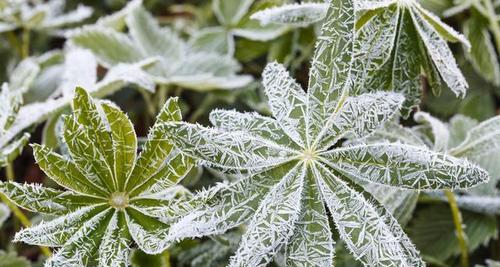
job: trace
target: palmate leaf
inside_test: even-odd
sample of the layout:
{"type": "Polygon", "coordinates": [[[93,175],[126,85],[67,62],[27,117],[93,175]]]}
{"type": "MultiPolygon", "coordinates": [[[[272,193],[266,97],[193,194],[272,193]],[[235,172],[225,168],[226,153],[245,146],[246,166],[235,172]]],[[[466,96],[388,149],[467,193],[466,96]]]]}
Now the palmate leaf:
{"type": "Polygon", "coordinates": [[[419,89],[422,68],[435,92],[439,90],[438,85],[442,81],[458,96],[464,96],[468,86],[466,81],[458,67],[446,41],[463,43],[467,47],[471,47],[466,38],[444,23],[437,17],[423,8],[416,1],[409,1],[404,3],[395,1],[360,1],[357,5],[361,13],[357,22],[357,36],[355,46],[356,58],[354,62],[355,69],[354,74],[355,83],[354,94],[380,90],[403,92],[407,98],[403,115],[407,116],[410,108],[417,105],[420,101],[420,93],[419,89]]]}
{"type": "Polygon", "coordinates": [[[171,29],[160,27],[154,17],[142,7],[136,6],[127,11],[125,22],[129,30],[129,34],[121,33],[114,29],[97,24],[85,27],[78,31],[71,32],[71,42],[77,46],[91,50],[97,58],[100,64],[108,68],[121,63],[135,63],[149,59],[154,58],[158,61],[153,67],[148,70],[156,83],[168,85],[176,85],[199,91],[215,89],[229,89],[238,88],[246,85],[252,80],[250,76],[236,74],[240,68],[239,64],[231,57],[212,51],[197,51],[191,47],[171,29]]]}
{"type": "MultiPolygon", "coordinates": [[[[278,63],[269,63],[263,74],[265,88],[273,118],[268,118],[252,113],[239,113],[235,111],[214,111],[210,117],[216,128],[178,122],[164,123],[165,140],[171,140],[178,149],[208,166],[213,166],[233,172],[244,173],[243,177],[229,184],[221,184],[195,194],[189,202],[181,204],[180,219],[170,227],[169,239],[178,239],[223,233],[245,222],[249,225],[235,254],[231,259],[230,266],[264,266],[282,251],[286,262],[293,266],[309,265],[330,266],[332,262],[334,243],[327,217],[332,218],[338,232],[355,258],[370,266],[423,266],[424,264],[417,251],[392,215],[356,183],[384,183],[396,188],[423,189],[429,190],[471,187],[488,179],[488,173],[465,160],[429,150],[420,143],[414,146],[387,142],[340,147],[337,142],[349,133],[359,137],[367,137],[396,115],[404,99],[398,93],[378,93],[350,96],[354,29],[354,7],[351,1],[331,1],[311,66],[309,86],[306,94],[278,63]],[[328,207],[328,213],[324,207],[325,202],[328,207]]],[[[417,135],[401,131],[401,135],[419,142],[417,135]]]]}
{"type": "Polygon", "coordinates": [[[127,266],[129,252],[133,242],[147,253],[159,253],[172,243],[167,237],[169,225],[161,221],[167,217],[174,217],[176,209],[169,206],[174,203],[187,200],[176,193],[176,186],[189,171],[193,164],[192,160],[173,150],[168,140],[158,140],[160,125],[170,121],[180,120],[180,110],[177,104],[177,99],[169,99],[159,114],[142,152],[136,160],[137,141],[133,127],[127,116],[111,102],[94,100],[85,89],[77,88],[74,93],[73,104],[73,114],[66,117],[63,131],[70,157],[66,158],[41,145],[33,145],[35,157],[41,169],[53,180],[67,190],[63,191],[35,185],[12,183],[0,183],[0,191],[16,204],[31,211],[52,215],[58,215],[56,219],[24,229],[16,234],[16,240],[28,243],[61,248],[45,264],[45,266],[127,266]]]}

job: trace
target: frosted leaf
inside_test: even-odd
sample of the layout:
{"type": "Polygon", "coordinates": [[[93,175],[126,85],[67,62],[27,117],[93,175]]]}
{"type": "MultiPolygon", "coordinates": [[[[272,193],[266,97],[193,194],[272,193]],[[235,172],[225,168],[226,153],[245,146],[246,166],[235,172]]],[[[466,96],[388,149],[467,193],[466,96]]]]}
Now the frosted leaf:
{"type": "Polygon", "coordinates": [[[80,47],[91,50],[97,58],[100,64],[108,68],[119,63],[133,63],[142,59],[142,55],[134,42],[127,35],[108,28],[92,26],[87,26],[76,32],[71,35],[71,42],[80,47]]]}
{"type": "Polygon", "coordinates": [[[122,190],[124,189],[126,181],[135,165],[137,148],[137,139],[133,125],[126,114],[121,111],[118,107],[113,104],[103,103],[101,105],[106,116],[111,131],[112,145],[114,153],[114,169],[115,189],[122,190]]]}
{"type": "Polygon", "coordinates": [[[21,230],[15,236],[14,241],[18,242],[21,241],[31,244],[46,246],[57,246],[55,247],[63,246],[84,224],[87,220],[91,220],[94,218],[102,218],[105,210],[105,206],[101,204],[102,205],[92,205],[79,209],[48,222],[42,222],[35,226],[21,230]]]}
{"type": "Polygon", "coordinates": [[[1,148],[0,155],[0,166],[5,166],[9,162],[11,162],[17,158],[22,152],[25,145],[29,142],[30,134],[26,133],[25,132],[22,136],[12,141],[7,145],[1,148]]]}
{"type": "Polygon", "coordinates": [[[445,41],[436,31],[432,29],[432,25],[427,21],[421,17],[416,15],[412,12],[410,12],[415,26],[425,46],[427,52],[432,59],[434,64],[443,80],[444,80],[450,89],[458,96],[465,96],[468,85],[457,65],[456,61],[445,41]]]}
{"type": "Polygon", "coordinates": [[[97,21],[96,24],[98,26],[111,28],[120,31],[125,27],[126,23],[125,21],[128,14],[132,12],[135,9],[141,6],[142,6],[142,0],[131,0],[133,1],[128,1],[126,5],[120,10],[112,14],[105,16],[100,17],[97,21]]]}
{"type": "Polygon", "coordinates": [[[62,92],[64,96],[70,96],[76,86],[80,86],[84,88],[93,89],[97,81],[97,62],[93,54],[89,50],[79,49],[78,48],[70,51],[65,55],[64,70],[62,77],[61,85],[59,87],[62,92]]]}
{"type": "Polygon", "coordinates": [[[139,184],[144,182],[157,170],[163,165],[169,165],[169,163],[165,164],[163,163],[172,149],[172,145],[166,140],[162,139],[163,134],[161,131],[161,123],[172,121],[177,121],[181,120],[181,112],[177,104],[178,100],[176,97],[168,100],[163,106],[156,118],[155,124],[149,132],[148,134],[146,143],[143,145],[142,150],[138,157],[137,162],[127,182],[129,191],[134,188],[139,184]]]}
{"type": "Polygon", "coordinates": [[[306,169],[301,164],[297,164],[287,175],[283,177],[279,183],[274,186],[261,202],[250,222],[247,230],[243,236],[239,248],[234,256],[231,258],[229,266],[264,266],[270,262],[272,258],[279,250],[290,238],[293,234],[295,228],[295,224],[299,218],[302,190],[303,192],[304,178],[306,169]]]}
{"type": "Polygon", "coordinates": [[[127,222],[130,233],[132,237],[139,247],[140,249],[149,254],[159,254],[169,246],[172,241],[168,236],[169,226],[166,224],[160,221],[145,215],[138,211],[131,208],[128,208],[126,215],[127,222]]]}
{"type": "Polygon", "coordinates": [[[208,27],[200,29],[191,35],[189,43],[195,50],[208,52],[213,51],[220,53],[226,53],[230,55],[234,55],[235,46],[235,42],[233,37],[227,30],[227,29],[221,26],[216,26],[212,27],[208,27]]]}
{"type": "Polygon", "coordinates": [[[37,64],[37,59],[31,58],[26,58],[19,63],[13,70],[9,75],[9,86],[15,91],[19,91],[23,93],[26,93],[37,76],[40,72],[40,67],[38,63],[37,64]]]}
{"type": "Polygon", "coordinates": [[[348,133],[352,133],[359,138],[364,137],[370,134],[384,123],[393,117],[399,110],[405,98],[401,94],[377,92],[378,93],[365,94],[355,97],[348,97],[340,108],[338,112],[332,114],[325,125],[317,140],[320,141],[319,148],[327,149],[348,133]]]}
{"type": "Polygon", "coordinates": [[[167,28],[160,28],[155,18],[142,7],[139,7],[132,10],[126,18],[127,25],[129,28],[130,34],[134,41],[136,42],[137,46],[144,55],[153,56],[162,56],[167,62],[180,60],[179,59],[183,56],[186,44],[178,35],[167,28]]]}
{"type": "Polygon", "coordinates": [[[485,214],[496,215],[500,214],[500,196],[474,196],[466,195],[460,196],[455,196],[457,204],[460,208],[474,212],[485,214]]]}
{"type": "Polygon", "coordinates": [[[353,41],[355,38],[355,25],[354,10],[352,1],[332,1],[329,8],[321,30],[321,34],[317,37],[317,41],[315,45],[315,52],[311,64],[307,94],[308,96],[308,107],[307,112],[308,126],[308,134],[312,140],[316,138],[330,116],[337,108],[340,95],[346,92],[351,85],[350,80],[351,63],[353,54],[353,41]]]}
{"type": "Polygon", "coordinates": [[[380,128],[373,132],[373,134],[363,139],[364,142],[369,143],[381,143],[382,141],[386,141],[392,143],[396,142],[400,142],[411,145],[418,146],[426,146],[426,143],[420,139],[420,137],[413,132],[410,128],[404,127],[397,123],[396,122],[388,121],[380,128]]]}
{"type": "Polygon", "coordinates": [[[86,127],[81,127],[74,117],[70,116],[63,116],[64,124],[64,129],[62,133],[64,141],[71,157],[79,171],[86,176],[85,177],[101,187],[111,185],[113,184],[113,173],[107,163],[105,157],[101,151],[99,151],[95,137],[92,134],[86,127]]]}
{"type": "Polygon", "coordinates": [[[269,117],[262,116],[256,113],[241,113],[236,111],[220,110],[215,110],[210,113],[210,122],[216,127],[229,132],[240,131],[261,138],[270,140],[280,145],[291,147],[299,147],[283,130],[276,120],[269,117]]]}
{"type": "Polygon", "coordinates": [[[131,240],[130,236],[125,225],[126,225],[124,212],[115,210],[109,222],[106,230],[102,238],[103,242],[99,245],[99,266],[112,266],[110,267],[127,266],[128,264],[128,258],[130,251],[129,244],[131,240]]]}
{"type": "Polygon", "coordinates": [[[454,148],[450,150],[450,154],[458,156],[469,157],[478,157],[481,155],[487,154],[496,150],[500,147],[500,116],[496,116],[480,123],[468,132],[465,139],[461,144],[454,148]]]}
{"type": "Polygon", "coordinates": [[[444,154],[431,151],[425,148],[401,144],[368,144],[341,148],[322,154],[321,157],[325,158],[325,163],[336,170],[348,176],[357,177],[372,182],[404,188],[429,190],[444,189],[467,188],[471,187],[479,183],[486,182],[489,178],[488,173],[467,160],[457,158],[444,154]]]}
{"type": "Polygon", "coordinates": [[[98,196],[106,195],[108,191],[100,185],[93,182],[83,175],[75,164],[75,163],[50,150],[50,149],[42,145],[34,144],[32,146],[35,159],[40,168],[54,181],[67,189],[73,190],[82,194],[91,195],[95,194],[98,196]]]}
{"type": "Polygon", "coordinates": [[[2,203],[0,203],[0,227],[2,227],[5,221],[9,218],[10,214],[10,210],[8,206],[2,203]]]}
{"type": "Polygon", "coordinates": [[[275,62],[267,64],[262,74],[265,91],[268,98],[268,103],[273,114],[273,116],[290,138],[300,145],[303,145],[309,142],[305,126],[307,118],[307,96],[299,84],[293,79],[282,65],[275,62]]]}
{"type": "Polygon", "coordinates": [[[44,21],[43,28],[48,29],[60,28],[69,25],[73,24],[78,23],[90,17],[93,12],[92,8],[82,5],[78,5],[76,9],[68,12],[69,13],[62,14],[58,16],[48,18],[44,21]]]}
{"type": "Polygon", "coordinates": [[[377,266],[425,266],[419,255],[418,251],[414,247],[390,214],[381,214],[373,204],[368,201],[359,193],[355,191],[335,176],[323,166],[319,166],[314,171],[316,178],[319,182],[319,187],[322,195],[330,211],[340,235],[349,249],[359,261],[366,265],[377,266]]]}
{"type": "Polygon", "coordinates": [[[287,148],[266,140],[247,135],[242,132],[228,132],[210,128],[206,128],[200,125],[196,125],[180,122],[178,123],[165,123],[163,126],[165,132],[170,140],[182,151],[190,156],[203,161],[209,165],[223,168],[248,169],[261,169],[267,167],[273,166],[286,161],[293,151],[287,148]]]}
{"type": "Polygon", "coordinates": [[[109,69],[105,76],[102,80],[95,84],[95,90],[90,89],[88,90],[93,96],[102,97],[111,94],[129,84],[134,85],[150,92],[155,92],[155,85],[153,79],[146,71],[150,66],[156,62],[156,59],[152,58],[132,64],[123,64],[121,63],[109,69]]]}
{"type": "Polygon", "coordinates": [[[298,27],[304,27],[317,22],[323,20],[326,15],[328,7],[328,3],[302,3],[300,4],[286,4],[281,6],[268,8],[252,14],[250,18],[260,21],[261,25],[275,24],[290,25],[298,27]]]}
{"type": "Polygon", "coordinates": [[[323,202],[320,197],[320,192],[315,179],[311,171],[308,171],[305,181],[305,186],[302,198],[302,210],[299,220],[296,222],[294,234],[288,243],[286,249],[286,260],[287,266],[333,266],[333,259],[334,245],[327,215],[323,202]]]}
{"type": "Polygon", "coordinates": [[[424,123],[430,126],[432,132],[434,144],[432,150],[438,152],[444,152],[448,150],[448,145],[450,137],[450,133],[447,126],[439,120],[435,118],[429,114],[425,112],[417,112],[414,116],[415,121],[419,123],[424,123]]]}
{"type": "Polygon", "coordinates": [[[442,37],[451,42],[460,42],[468,49],[472,48],[470,43],[465,36],[461,34],[456,31],[451,27],[441,21],[441,19],[432,13],[423,8],[418,2],[414,4],[416,11],[420,12],[421,16],[427,20],[442,37]]]}
{"type": "Polygon", "coordinates": [[[166,190],[178,184],[189,172],[194,164],[194,162],[191,158],[187,157],[182,154],[178,154],[172,153],[164,162],[160,167],[154,168],[158,171],[147,176],[139,176],[144,178],[134,187],[129,184],[130,191],[132,196],[141,194],[141,196],[158,193],[166,190]]]}
{"type": "MultiPolygon", "coordinates": [[[[233,35],[245,38],[254,41],[259,41],[264,42],[272,40],[286,33],[289,29],[285,26],[277,25],[278,26],[270,25],[266,26],[254,25],[245,25],[245,27],[237,28],[232,31],[233,35]]],[[[255,21],[251,21],[251,23],[255,21]]],[[[257,24],[259,22],[255,22],[257,24]]]]}
{"type": "Polygon", "coordinates": [[[38,184],[21,184],[14,182],[6,182],[4,183],[0,183],[0,192],[17,205],[29,211],[47,214],[60,215],[69,213],[85,206],[92,205],[100,202],[104,202],[107,200],[89,196],[84,196],[76,194],[71,191],[62,191],[43,187],[38,184]]]}
{"type": "Polygon", "coordinates": [[[191,202],[193,206],[189,212],[179,220],[176,224],[172,225],[171,233],[175,238],[180,239],[188,237],[196,237],[205,235],[220,234],[250,219],[258,208],[259,203],[265,196],[272,186],[278,182],[274,177],[282,177],[290,170],[284,167],[278,167],[251,177],[244,178],[229,185],[223,184],[210,188],[197,194],[192,198],[191,202]]]}

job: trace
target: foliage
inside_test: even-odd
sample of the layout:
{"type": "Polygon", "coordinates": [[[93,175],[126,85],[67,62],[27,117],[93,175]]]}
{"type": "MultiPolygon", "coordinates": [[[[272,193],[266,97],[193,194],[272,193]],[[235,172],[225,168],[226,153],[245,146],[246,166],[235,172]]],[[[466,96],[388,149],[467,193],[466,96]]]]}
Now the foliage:
{"type": "Polygon", "coordinates": [[[340,266],[496,266],[499,255],[498,222],[500,214],[499,118],[500,74],[498,56],[500,45],[499,0],[396,0],[304,1],[280,0],[124,1],[0,0],[0,80],[0,165],[6,173],[0,183],[0,266],[340,266]]]}
{"type": "Polygon", "coordinates": [[[193,208],[178,222],[172,226],[171,233],[175,239],[222,233],[247,221],[248,228],[235,255],[231,259],[229,266],[255,266],[268,264],[279,250],[285,250],[287,264],[331,266],[334,245],[326,211],[322,203],[326,203],[337,230],[351,252],[364,264],[378,266],[416,266],[423,265],[418,252],[393,217],[369,196],[364,196],[355,184],[358,180],[411,189],[467,188],[488,179],[486,172],[466,160],[462,160],[416,146],[388,143],[364,144],[339,148],[331,148],[349,133],[363,138],[395,115],[405,99],[400,95],[393,93],[374,93],[351,97],[349,78],[353,50],[354,20],[351,2],[332,2],[322,28],[322,36],[318,40],[310,72],[309,86],[306,94],[281,65],[274,63],[268,64],[263,73],[263,82],[274,119],[251,113],[219,110],[211,112],[210,119],[217,128],[208,128],[198,125],[182,123],[165,123],[164,128],[168,136],[182,151],[212,167],[230,170],[249,170],[251,175],[228,185],[221,185],[200,193],[193,197],[193,208]],[[335,74],[323,67],[328,62],[334,63],[335,74]],[[333,41],[327,37],[333,29],[337,35],[333,41]]]}

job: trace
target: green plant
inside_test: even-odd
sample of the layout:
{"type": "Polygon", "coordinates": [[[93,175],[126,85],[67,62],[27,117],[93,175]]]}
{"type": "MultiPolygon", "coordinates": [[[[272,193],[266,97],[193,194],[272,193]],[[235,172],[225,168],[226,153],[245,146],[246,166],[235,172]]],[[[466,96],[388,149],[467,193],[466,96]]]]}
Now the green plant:
{"type": "Polygon", "coordinates": [[[168,205],[173,198],[183,198],[184,190],[175,186],[191,168],[192,161],[175,151],[167,140],[161,139],[161,124],[168,121],[181,120],[181,115],[174,98],[167,101],[157,118],[157,123],[152,128],[139,156],[136,159],[137,141],[133,126],[124,113],[117,107],[109,102],[93,100],[84,89],[77,88],[73,102],[74,115],[64,117],[64,128],[63,135],[72,159],[67,159],[43,146],[33,145],[35,158],[39,165],[51,179],[68,190],[63,191],[34,185],[24,185],[13,182],[0,183],[0,191],[18,205],[28,210],[59,217],[23,230],[17,233],[15,240],[35,244],[60,248],[45,266],[73,265],[78,266],[126,266],[132,240],[143,250],[149,253],[160,253],[168,243],[166,238],[169,219],[176,210],[168,205]]]}
{"type": "Polygon", "coordinates": [[[210,118],[216,129],[180,122],[163,123],[167,136],[180,150],[212,167],[227,170],[247,172],[247,177],[228,185],[222,185],[202,192],[193,197],[187,214],[171,227],[171,238],[183,238],[222,233],[245,222],[249,224],[235,256],[231,258],[230,266],[255,266],[268,264],[280,250],[284,250],[287,263],[294,265],[309,265],[332,266],[334,243],[327,213],[322,203],[326,204],[340,237],[354,256],[365,265],[382,266],[419,266],[424,265],[417,251],[394,218],[356,183],[362,181],[410,189],[441,189],[467,188],[487,180],[489,174],[472,163],[421,147],[394,143],[363,144],[339,148],[335,146],[347,135],[362,137],[369,135],[380,125],[393,117],[402,106],[404,98],[396,93],[373,93],[350,97],[350,76],[354,43],[355,20],[352,3],[348,1],[331,2],[312,62],[307,93],[292,79],[281,65],[274,63],[268,64],[263,73],[263,82],[274,119],[251,113],[218,110],[211,113],[210,118]],[[331,31],[337,34],[332,38],[331,31]]]}

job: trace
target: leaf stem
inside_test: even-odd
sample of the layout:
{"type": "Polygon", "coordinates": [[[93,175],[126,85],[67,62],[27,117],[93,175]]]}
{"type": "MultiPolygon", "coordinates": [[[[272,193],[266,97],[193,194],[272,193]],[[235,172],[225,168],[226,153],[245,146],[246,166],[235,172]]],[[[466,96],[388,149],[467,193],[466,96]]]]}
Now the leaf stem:
{"type": "Polygon", "coordinates": [[[24,58],[22,59],[29,57],[30,43],[30,30],[26,28],[23,28],[22,33],[22,39],[21,58],[24,58]]]}
{"type": "Polygon", "coordinates": [[[6,170],[6,174],[8,181],[13,182],[11,181],[15,181],[15,173],[14,169],[13,164],[12,162],[7,162],[7,164],[5,168],[6,170]]]}
{"type": "MultiPolygon", "coordinates": [[[[0,193],[0,199],[7,205],[14,215],[21,223],[24,227],[28,227],[32,226],[30,221],[20,209],[11,201],[7,198],[4,194],[0,193]]],[[[47,247],[39,246],[41,251],[45,256],[50,257],[52,254],[50,250],[47,247]]]]}
{"type": "Polygon", "coordinates": [[[468,251],[467,242],[467,238],[463,226],[463,221],[462,216],[458,207],[457,202],[455,196],[453,192],[449,190],[445,190],[444,192],[448,200],[449,204],[452,214],[455,227],[456,236],[458,240],[461,253],[461,267],[468,267],[469,265],[468,251]]]}
{"type": "Polygon", "coordinates": [[[18,39],[13,31],[8,31],[10,32],[6,32],[7,39],[11,47],[16,50],[19,56],[23,55],[22,54],[22,48],[18,39]]]}

